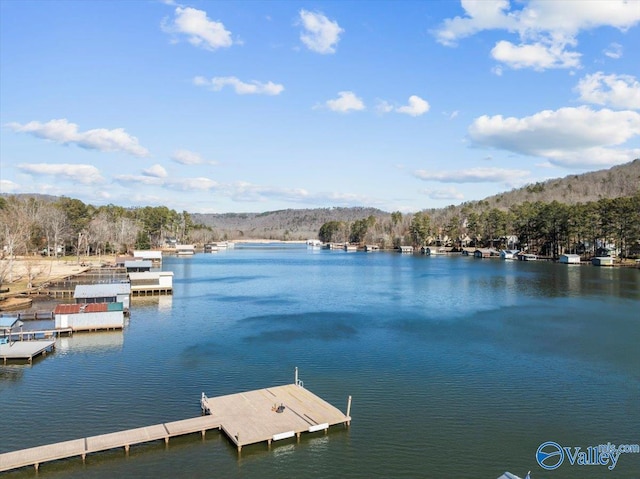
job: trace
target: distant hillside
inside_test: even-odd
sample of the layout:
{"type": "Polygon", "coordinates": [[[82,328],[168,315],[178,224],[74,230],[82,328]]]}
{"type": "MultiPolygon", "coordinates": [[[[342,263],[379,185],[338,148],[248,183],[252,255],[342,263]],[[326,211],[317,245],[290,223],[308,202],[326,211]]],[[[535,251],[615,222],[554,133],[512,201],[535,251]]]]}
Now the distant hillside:
{"type": "Polygon", "coordinates": [[[522,203],[526,201],[532,202],[539,201],[549,202],[556,201],[569,204],[582,203],[598,200],[602,198],[614,198],[626,196],[631,196],[640,191],[640,158],[631,162],[607,169],[576,175],[571,175],[557,179],[553,179],[516,189],[489,197],[484,200],[491,207],[503,207],[508,208],[513,205],[522,203]]]}
{"type": "MultiPolygon", "coordinates": [[[[640,158],[632,162],[603,170],[541,182],[495,195],[479,201],[470,201],[460,205],[443,208],[425,210],[436,224],[445,223],[452,215],[459,215],[463,206],[474,210],[483,210],[489,208],[507,209],[512,206],[527,201],[532,202],[539,201],[550,202],[555,200],[559,202],[573,204],[632,195],[640,191],[640,158]]],[[[233,214],[191,214],[194,221],[214,228],[221,237],[225,236],[230,239],[253,238],[280,239],[297,239],[316,238],[320,227],[328,221],[337,221],[352,222],[372,215],[378,219],[388,219],[391,214],[375,208],[350,208],[291,209],[261,213],[233,214]]]]}
{"type": "MultiPolygon", "coordinates": [[[[632,162],[603,170],[541,182],[495,195],[479,201],[470,201],[459,205],[442,208],[423,210],[430,215],[433,226],[442,226],[454,216],[462,216],[463,209],[479,212],[492,208],[507,210],[512,206],[528,201],[558,202],[571,204],[595,201],[604,198],[614,198],[633,195],[640,191],[640,158],[632,162]]],[[[334,208],[300,209],[290,209],[260,213],[191,214],[193,222],[211,227],[219,239],[277,239],[300,240],[317,237],[320,227],[325,223],[331,221],[351,222],[373,216],[378,220],[389,220],[391,214],[375,208],[361,207],[348,208],[338,207],[334,208]]],[[[17,194],[22,197],[32,197],[46,202],[55,200],[60,198],[46,195],[28,194],[17,194]]],[[[167,203],[168,209],[173,206],[167,203]]]]}
{"type": "Polygon", "coordinates": [[[191,214],[193,222],[212,227],[220,236],[230,239],[256,238],[273,239],[304,240],[317,237],[320,227],[325,223],[331,221],[342,221],[349,222],[373,216],[377,219],[389,218],[391,214],[374,208],[358,207],[348,208],[338,207],[336,208],[301,209],[290,209],[261,213],[191,214]]]}

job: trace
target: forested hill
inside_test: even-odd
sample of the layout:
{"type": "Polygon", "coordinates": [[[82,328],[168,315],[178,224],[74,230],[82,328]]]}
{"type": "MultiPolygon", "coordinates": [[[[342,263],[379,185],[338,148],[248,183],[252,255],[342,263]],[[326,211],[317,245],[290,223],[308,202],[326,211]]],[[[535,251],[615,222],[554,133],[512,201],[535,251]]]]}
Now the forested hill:
{"type": "MultiPolygon", "coordinates": [[[[489,197],[479,201],[472,201],[453,207],[425,210],[435,220],[447,218],[460,212],[464,206],[477,211],[493,208],[506,210],[512,206],[526,202],[548,202],[557,201],[561,203],[573,204],[635,195],[640,189],[640,158],[632,162],[607,169],[540,182],[489,197]]],[[[193,222],[209,226],[222,236],[237,239],[245,238],[290,239],[298,240],[308,238],[316,238],[321,225],[330,221],[341,221],[347,223],[373,216],[378,219],[390,219],[390,213],[373,208],[349,208],[291,209],[261,213],[192,214],[193,222]]]]}
{"type": "MultiPolygon", "coordinates": [[[[425,203],[423,211],[430,217],[433,228],[441,227],[456,217],[464,219],[472,212],[477,214],[494,209],[508,211],[511,207],[527,202],[558,202],[568,204],[595,202],[605,199],[633,196],[640,191],[640,159],[608,169],[541,182],[492,196],[483,200],[466,202],[460,205],[428,210],[429,205],[425,203]]],[[[310,209],[290,209],[260,213],[190,214],[193,223],[211,227],[211,234],[218,239],[276,239],[303,240],[309,238],[316,238],[322,225],[329,222],[341,222],[347,225],[373,216],[379,224],[391,222],[391,213],[368,207],[357,207],[351,208],[337,207],[310,209]]],[[[92,216],[102,210],[94,207],[88,208],[79,200],[67,199],[67,207],[75,207],[74,214],[82,216],[83,222],[89,222],[92,216]]],[[[14,195],[16,196],[33,198],[45,203],[56,202],[62,198],[33,194],[14,195]]],[[[180,215],[170,210],[169,204],[163,207],[142,208],[143,213],[148,209],[153,212],[172,213],[176,218],[180,215]]],[[[13,195],[0,194],[0,210],[3,198],[13,195]]],[[[194,241],[207,240],[193,237],[194,241]]],[[[136,209],[128,209],[130,215],[136,209]]],[[[165,235],[168,228],[164,225],[165,235]]]]}
{"type": "Polygon", "coordinates": [[[255,238],[300,240],[310,238],[317,238],[318,232],[322,225],[330,221],[342,221],[348,223],[371,216],[377,219],[389,218],[391,214],[375,208],[361,207],[355,207],[349,208],[338,207],[334,208],[300,209],[290,209],[259,213],[191,214],[194,223],[212,227],[221,236],[236,239],[246,239],[255,238]]]}
{"type": "Polygon", "coordinates": [[[640,158],[631,162],[607,169],[576,175],[571,175],[561,178],[540,182],[489,197],[483,200],[489,207],[508,208],[526,201],[531,202],[541,201],[546,202],[556,201],[567,204],[584,203],[594,201],[605,198],[609,199],[635,195],[640,189],[640,158]]]}

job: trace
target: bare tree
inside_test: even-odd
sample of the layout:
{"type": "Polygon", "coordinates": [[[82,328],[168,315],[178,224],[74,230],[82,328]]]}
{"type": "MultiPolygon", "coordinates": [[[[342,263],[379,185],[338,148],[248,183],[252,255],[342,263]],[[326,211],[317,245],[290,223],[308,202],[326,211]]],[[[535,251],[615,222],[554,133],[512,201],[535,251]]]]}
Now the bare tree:
{"type": "Polygon", "coordinates": [[[12,196],[4,205],[3,209],[0,212],[0,237],[3,247],[3,256],[8,257],[8,281],[13,282],[13,263],[17,255],[27,254],[32,227],[32,221],[28,206],[25,201],[12,196]]]}
{"type": "Polygon", "coordinates": [[[52,250],[54,254],[54,257],[58,258],[59,249],[62,245],[63,240],[70,232],[67,216],[63,211],[51,204],[45,204],[41,210],[41,221],[47,243],[47,255],[50,256],[52,250]]]}

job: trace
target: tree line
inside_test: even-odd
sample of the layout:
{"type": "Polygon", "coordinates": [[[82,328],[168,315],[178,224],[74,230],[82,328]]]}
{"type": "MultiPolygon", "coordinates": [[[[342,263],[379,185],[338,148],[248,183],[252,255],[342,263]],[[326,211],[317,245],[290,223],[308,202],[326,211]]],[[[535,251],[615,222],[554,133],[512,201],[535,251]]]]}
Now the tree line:
{"type": "Polygon", "coordinates": [[[76,199],[61,197],[53,201],[46,201],[33,196],[14,195],[0,198],[0,244],[2,257],[41,254],[48,256],[104,254],[127,253],[134,249],[148,249],[162,246],[166,237],[174,237],[178,243],[191,242],[205,242],[215,240],[215,232],[210,228],[194,223],[186,211],[179,213],[164,206],[154,207],[125,208],[113,205],[94,207],[76,199]]]}
{"type": "Polygon", "coordinates": [[[517,249],[554,258],[565,253],[574,253],[584,255],[597,255],[599,249],[609,248],[614,250],[622,257],[640,257],[640,191],[633,196],[571,204],[538,201],[534,202],[524,202],[507,208],[488,207],[487,203],[479,202],[459,208],[451,207],[451,214],[446,214],[448,209],[435,216],[423,211],[408,216],[396,211],[388,218],[377,218],[373,216],[352,222],[332,221],[322,224],[317,237],[324,242],[347,242],[359,244],[377,244],[383,248],[393,248],[402,245],[411,245],[415,247],[434,245],[457,248],[470,247],[486,247],[510,249],[517,249]]]}

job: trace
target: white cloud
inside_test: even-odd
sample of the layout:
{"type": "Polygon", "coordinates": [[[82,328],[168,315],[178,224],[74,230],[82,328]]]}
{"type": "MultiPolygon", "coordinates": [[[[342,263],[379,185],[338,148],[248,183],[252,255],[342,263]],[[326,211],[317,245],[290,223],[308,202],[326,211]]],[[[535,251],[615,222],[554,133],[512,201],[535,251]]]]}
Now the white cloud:
{"type": "Polygon", "coordinates": [[[87,185],[100,183],[104,181],[98,169],[92,165],[78,164],[58,164],[41,163],[37,164],[22,164],[18,165],[18,169],[25,173],[37,176],[53,176],[65,180],[76,182],[87,185]]]}
{"type": "Polygon", "coordinates": [[[227,77],[214,77],[209,80],[201,76],[198,76],[193,79],[195,85],[207,87],[214,91],[220,91],[226,86],[231,86],[237,94],[255,94],[278,95],[284,90],[284,86],[270,81],[264,83],[254,80],[248,83],[244,82],[233,76],[227,77]]]}
{"type": "Polygon", "coordinates": [[[45,123],[33,121],[23,125],[17,123],[10,123],[6,125],[17,132],[30,133],[37,137],[63,144],[75,144],[83,148],[109,152],[116,151],[122,151],[140,157],[149,156],[149,151],[138,143],[138,139],[128,134],[121,128],[110,130],[100,128],[80,132],[77,124],[71,123],[64,119],[55,119],[45,123]]]}
{"type": "Polygon", "coordinates": [[[248,182],[240,181],[229,186],[228,192],[232,199],[243,202],[252,201],[265,201],[269,199],[275,199],[298,202],[302,202],[309,197],[308,191],[301,188],[279,188],[256,185],[248,182]]]}
{"type": "Polygon", "coordinates": [[[513,184],[520,182],[530,175],[529,170],[508,169],[494,168],[490,167],[484,168],[479,167],[462,170],[451,171],[418,170],[414,172],[414,176],[425,181],[433,181],[447,183],[488,183],[486,182],[513,184]]]}
{"type": "Polygon", "coordinates": [[[257,185],[246,182],[240,181],[226,187],[226,194],[235,201],[242,202],[262,202],[270,200],[275,200],[314,205],[324,205],[329,204],[345,206],[354,206],[366,204],[370,205],[378,203],[375,200],[355,194],[347,193],[328,192],[312,193],[303,188],[283,188],[257,185]]]}
{"type": "Polygon", "coordinates": [[[460,200],[464,199],[464,195],[460,192],[454,187],[449,187],[437,190],[433,190],[429,189],[422,190],[422,193],[426,195],[431,199],[438,200],[460,200]]]}
{"type": "Polygon", "coordinates": [[[182,191],[190,191],[194,190],[203,191],[218,189],[221,185],[215,181],[205,177],[189,178],[176,178],[165,176],[156,176],[148,175],[146,170],[143,175],[116,175],[113,180],[123,184],[141,184],[153,186],[159,186],[168,189],[182,191]]]}
{"type": "Polygon", "coordinates": [[[509,7],[509,0],[483,0],[479,1],[469,0],[462,0],[461,4],[466,13],[466,17],[456,17],[452,19],[445,19],[442,27],[434,32],[437,40],[443,45],[452,46],[456,44],[458,39],[464,38],[475,34],[483,30],[494,29],[503,29],[512,30],[517,25],[517,19],[510,14],[505,13],[509,7]]]}
{"type": "Polygon", "coordinates": [[[337,99],[328,100],[325,104],[327,108],[333,111],[344,113],[354,110],[357,111],[364,110],[365,106],[362,100],[356,96],[352,91],[340,91],[337,99]]]}
{"type": "Polygon", "coordinates": [[[172,160],[178,163],[185,165],[195,165],[205,163],[201,156],[197,153],[187,150],[176,150],[171,157],[172,160]]]}
{"type": "Polygon", "coordinates": [[[142,175],[120,174],[122,175],[116,175],[113,179],[117,182],[123,184],[127,184],[155,186],[163,186],[166,182],[165,178],[161,178],[156,176],[142,175]]]}
{"type": "Polygon", "coordinates": [[[165,168],[158,164],[156,164],[147,169],[143,170],[143,174],[146,176],[154,177],[159,178],[165,178],[169,175],[168,174],[165,168]]]}
{"type": "Polygon", "coordinates": [[[329,20],[323,13],[311,12],[304,10],[300,10],[299,14],[304,30],[300,35],[301,41],[311,50],[318,53],[325,54],[335,53],[335,49],[340,38],[340,34],[344,32],[337,22],[329,20]]]}
{"type": "Polygon", "coordinates": [[[210,50],[214,50],[224,47],[230,47],[233,43],[230,32],[226,30],[224,24],[220,22],[210,20],[205,11],[189,7],[177,7],[174,13],[175,15],[172,23],[165,19],[162,24],[162,28],[165,32],[178,35],[182,34],[186,35],[188,40],[192,45],[210,50]]]}
{"type": "Polygon", "coordinates": [[[610,44],[608,48],[604,50],[604,54],[608,57],[614,59],[620,59],[623,55],[623,47],[622,45],[615,42],[614,42],[610,44]]]}
{"type": "Polygon", "coordinates": [[[478,145],[502,149],[521,154],[543,157],[559,165],[575,166],[578,162],[584,165],[603,164],[616,164],[632,160],[633,151],[613,150],[605,147],[620,145],[640,134],[640,114],[632,111],[593,110],[585,106],[575,108],[563,108],[555,111],[547,110],[522,118],[496,116],[490,117],[485,115],[476,119],[469,127],[469,136],[478,145]]]}
{"type": "Polygon", "coordinates": [[[408,105],[396,108],[396,111],[399,113],[407,114],[415,117],[420,116],[429,111],[430,107],[429,103],[425,100],[415,95],[410,96],[408,101],[408,105]]]}
{"type": "Polygon", "coordinates": [[[376,109],[379,113],[384,114],[392,112],[394,108],[390,103],[385,100],[377,100],[376,107],[376,109]]]}
{"type": "MultiPolygon", "coordinates": [[[[552,44],[545,44],[541,42],[515,45],[508,41],[503,41],[498,42],[491,51],[492,57],[498,61],[507,64],[513,69],[530,68],[540,71],[552,68],[576,68],[580,66],[580,54],[576,52],[564,51],[564,45],[552,44]]],[[[502,71],[495,70],[496,74],[501,75],[502,71]]]]}
{"type": "Polygon", "coordinates": [[[167,186],[184,191],[197,190],[201,191],[205,191],[217,189],[220,185],[215,181],[205,177],[198,177],[196,178],[192,178],[172,179],[167,181],[167,186]]]}
{"type": "Polygon", "coordinates": [[[580,100],[590,103],[600,105],[623,109],[640,109],[640,82],[634,77],[630,75],[615,75],[617,74],[605,75],[602,71],[586,76],[580,80],[576,88],[580,95],[580,100]]]}
{"type": "MultiPolygon", "coordinates": [[[[465,15],[445,20],[439,29],[433,32],[438,42],[444,45],[453,46],[458,40],[486,30],[504,30],[519,37],[520,41],[518,45],[505,40],[497,42],[492,51],[493,57],[506,65],[516,68],[530,67],[540,70],[548,68],[575,68],[580,66],[580,53],[567,50],[577,46],[576,36],[582,31],[607,26],[624,31],[640,22],[640,10],[637,3],[624,0],[585,0],[564,1],[528,0],[521,9],[511,9],[512,5],[508,0],[461,0],[465,15]]],[[[522,2],[513,2],[513,6],[518,6],[522,2]]]]}
{"type": "Polygon", "coordinates": [[[565,151],[563,150],[546,152],[549,162],[556,166],[584,168],[584,169],[596,167],[608,167],[620,164],[626,163],[640,157],[640,148],[632,149],[617,149],[596,147],[572,151],[565,151]]]}
{"type": "Polygon", "coordinates": [[[0,179],[0,193],[11,193],[18,190],[19,189],[19,185],[9,180],[6,180],[0,179]]]}

